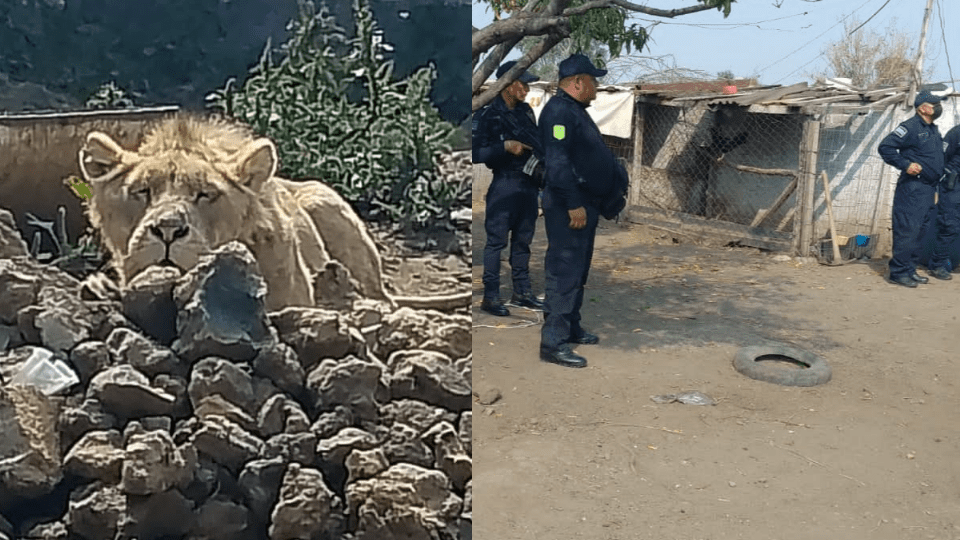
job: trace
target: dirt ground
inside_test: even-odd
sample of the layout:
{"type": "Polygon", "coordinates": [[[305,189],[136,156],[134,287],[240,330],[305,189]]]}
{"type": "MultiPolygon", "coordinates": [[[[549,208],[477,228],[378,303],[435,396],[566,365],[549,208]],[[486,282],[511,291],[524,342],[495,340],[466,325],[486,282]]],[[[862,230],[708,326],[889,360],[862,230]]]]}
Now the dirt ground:
{"type": "MultiPolygon", "coordinates": [[[[653,539],[844,540],[960,539],[960,375],[955,352],[960,278],[907,289],[883,281],[886,259],[833,267],[775,257],[751,248],[703,247],[636,225],[626,227],[602,221],[583,311],[583,326],[601,337],[600,345],[577,347],[590,363],[586,369],[569,369],[539,361],[539,314],[515,307],[510,318],[494,318],[479,310],[484,238],[482,206],[475,205],[473,232],[474,350],[474,538],[478,540],[653,539]],[[832,381],[804,389],[757,381],[736,373],[731,362],[740,347],[774,341],[820,354],[832,367],[832,381]],[[701,391],[719,402],[714,406],[654,403],[650,396],[689,390],[701,391]],[[503,396],[491,405],[481,405],[498,392],[503,396]]],[[[542,294],[545,241],[541,218],[531,266],[535,291],[542,294]]],[[[510,298],[509,266],[504,262],[502,296],[510,298]]]]}

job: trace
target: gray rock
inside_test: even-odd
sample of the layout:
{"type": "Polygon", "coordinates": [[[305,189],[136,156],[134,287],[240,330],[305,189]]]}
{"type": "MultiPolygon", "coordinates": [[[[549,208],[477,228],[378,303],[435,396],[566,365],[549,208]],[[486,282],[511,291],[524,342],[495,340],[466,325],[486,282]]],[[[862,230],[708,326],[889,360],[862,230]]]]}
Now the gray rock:
{"type": "Polygon", "coordinates": [[[219,416],[210,416],[197,423],[197,428],[191,439],[193,445],[211,459],[232,471],[238,472],[246,462],[258,458],[264,447],[263,441],[245,430],[237,424],[219,416]]]}
{"type": "Polygon", "coordinates": [[[324,461],[338,465],[342,465],[347,455],[354,449],[363,450],[368,450],[376,446],[379,442],[373,434],[367,432],[356,428],[349,427],[343,429],[332,438],[321,440],[317,443],[316,451],[324,461]]]}
{"type": "Polygon", "coordinates": [[[378,405],[378,395],[385,401],[386,395],[381,380],[383,366],[379,362],[362,360],[352,356],[341,360],[329,359],[324,360],[307,376],[307,387],[314,396],[313,404],[316,411],[328,411],[339,405],[348,407],[356,418],[376,420],[378,405]]]}
{"type": "Polygon", "coordinates": [[[194,364],[192,371],[188,388],[191,403],[195,409],[203,398],[215,394],[219,394],[228,401],[237,405],[250,415],[255,415],[257,411],[252,377],[237,365],[225,359],[214,357],[208,357],[194,364]]]}
{"type": "Polygon", "coordinates": [[[268,399],[260,409],[257,419],[257,425],[261,436],[268,438],[283,431],[284,421],[285,418],[284,407],[287,400],[283,395],[278,394],[268,399]]]}
{"type": "Polygon", "coordinates": [[[399,540],[403,538],[458,539],[459,519],[464,502],[452,492],[449,479],[441,472],[400,462],[373,478],[349,484],[346,489],[347,503],[350,515],[357,521],[356,536],[357,540],[399,540]]]}
{"type": "Polygon", "coordinates": [[[279,456],[271,459],[261,459],[247,462],[239,476],[239,486],[255,519],[259,522],[265,524],[269,521],[271,511],[278,498],[280,487],[288,461],[279,456]]]}
{"type": "Polygon", "coordinates": [[[411,463],[426,468],[434,467],[434,456],[421,438],[423,431],[401,422],[397,422],[390,426],[387,437],[383,443],[382,448],[390,463],[411,463]]]}
{"type": "Polygon", "coordinates": [[[344,464],[347,468],[348,474],[347,484],[351,484],[359,480],[371,478],[375,476],[388,468],[390,464],[382,448],[373,448],[366,450],[354,449],[346,456],[344,464]]]}
{"type": "Polygon", "coordinates": [[[100,402],[94,399],[86,399],[78,407],[64,407],[60,414],[59,425],[61,441],[61,448],[65,450],[71,448],[85,433],[95,430],[108,430],[117,427],[117,420],[115,416],[104,411],[100,402]]]}
{"type": "Polygon", "coordinates": [[[327,486],[320,471],[291,463],[288,467],[283,479],[277,503],[272,512],[269,533],[270,540],[294,540],[333,537],[341,530],[343,523],[342,515],[343,503],[327,486]]]}
{"type": "Polygon", "coordinates": [[[461,414],[458,429],[461,442],[467,454],[472,456],[472,411],[466,411],[461,414]]]}
{"type": "Polygon", "coordinates": [[[464,500],[463,511],[461,515],[463,519],[472,520],[472,480],[467,483],[464,500]]]}
{"type": "Polygon", "coordinates": [[[13,324],[17,322],[17,315],[20,310],[34,303],[43,281],[42,277],[17,264],[15,260],[0,258],[0,323],[13,324]]]}
{"type": "Polygon", "coordinates": [[[144,540],[159,540],[163,538],[179,538],[188,533],[193,527],[196,520],[193,508],[193,504],[176,489],[171,489],[166,491],[145,496],[127,496],[127,511],[120,525],[120,531],[116,538],[144,540]]]}
{"type": "Polygon", "coordinates": [[[255,373],[273,381],[277,387],[295,397],[299,397],[303,393],[305,378],[305,372],[295,351],[289,346],[284,343],[278,343],[270,347],[262,349],[254,360],[253,365],[255,373]]]}
{"type": "Polygon", "coordinates": [[[208,500],[197,509],[195,525],[190,534],[195,538],[201,538],[209,540],[241,540],[247,538],[254,538],[249,517],[250,511],[245,506],[221,497],[215,497],[208,500]]]}
{"type": "Polygon", "coordinates": [[[278,312],[270,313],[270,319],[277,330],[281,340],[294,348],[304,369],[309,371],[323,358],[343,358],[352,354],[359,354],[365,349],[365,342],[361,333],[349,324],[349,321],[337,312],[315,308],[289,307],[278,312]]]}
{"type": "Polygon", "coordinates": [[[175,396],[152,386],[146,376],[128,364],[111,367],[93,377],[88,387],[87,397],[98,400],[109,410],[120,418],[131,418],[170,414],[176,400],[175,396]]]}
{"type": "Polygon", "coordinates": [[[199,263],[180,280],[174,290],[174,300],[178,309],[177,331],[179,336],[171,348],[189,363],[206,356],[220,356],[240,361],[252,360],[260,349],[270,346],[276,340],[271,332],[264,305],[264,299],[267,291],[265,281],[258,274],[257,263],[246,246],[238,242],[231,242],[201,257],[199,263]]]}
{"type": "Polygon", "coordinates": [[[220,394],[214,394],[202,397],[199,403],[195,408],[194,411],[195,416],[201,420],[213,415],[221,416],[237,424],[247,431],[254,431],[258,429],[257,421],[239,407],[223,398],[220,394]]]}
{"type": "Polygon", "coordinates": [[[463,411],[471,408],[471,381],[464,378],[460,372],[455,369],[452,361],[444,354],[432,351],[400,351],[392,355],[388,361],[391,371],[390,379],[391,393],[394,399],[401,398],[414,398],[453,411],[463,411]]]}
{"type": "Polygon", "coordinates": [[[174,397],[174,402],[169,414],[174,418],[182,418],[190,414],[191,408],[187,390],[188,385],[186,379],[180,376],[161,373],[153,378],[152,383],[154,387],[159,389],[174,397]]]}
{"type": "Polygon", "coordinates": [[[67,473],[93,480],[98,480],[108,485],[117,484],[121,479],[121,469],[126,455],[122,443],[122,435],[117,429],[89,431],[71,448],[64,459],[64,469],[67,473]]]}
{"type": "Polygon", "coordinates": [[[286,462],[296,462],[311,467],[317,460],[317,438],[312,432],[291,434],[287,433],[277,434],[266,441],[263,453],[265,459],[280,457],[286,462]]]}
{"type": "Polygon", "coordinates": [[[34,526],[23,536],[21,540],[68,540],[70,533],[66,524],[62,521],[41,523],[34,526]]]}
{"type": "Polygon", "coordinates": [[[310,427],[310,431],[316,435],[318,439],[326,439],[332,437],[343,428],[354,425],[354,416],[350,409],[339,405],[329,412],[321,413],[310,427]]]}
{"type": "Polygon", "coordinates": [[[167,431],[156,430],[131,434],[126,441],[126,455],[122,468],[122,488],[125,493],[136,495],[145,495],[163,492],[174,487],[187,485],[193,477],[197,457],[189,450],[176,447],[171,435],[167,431]]]}
{"type": "Polygon", "coordinates": [[[14,324],[10,325],[0,324],[0,352],[18,347],[23,344],[18,327],[14,324]]]}
{"type": "Polygon", "coordinates": [[[71,292],[56,287],[46,286],[41,288],[38,298],[39,311],[35,314],[33,325],[39,332],[40,339],[45,346],[51,349],[65,354],[77,344],[93,335],[94,329],[99,325],[91,311],[79,297],[75,290],[71,292]]]}
{"type": "Polygon", "coordinates": [[[100,482],[95,482],[79,488],[70,494],[66,519],[66,524],[70,532],[87,540],[114,540],[120,524],[124,519],[127,511],[127,498],[118,485],[106,485],[100,482]]]}
{"type": "Polygon", "coordinates": [[[422,435],[422,439],[431,449],[435,457],[434,467],[444,472],[452,482],[455,489],[459,491],[463,491],[467,482],[472,479],[472,459],[466,452],[454,426],[444,421],[438,423],[422,435]]]}
{"type": "Polygon", "coordinates": [[[388,426],[398,422],[404,423],[422,432],[441,421],[453,423],[458,419],[456,414],[440,407],[415,399],[397,399],[383,405],[380,410],[380,417],[381,423],[388,426]]]}
{"type": "Polygon", "coordinates": [[[297,402],[290,399],[282,394],[276,394],[267,400],[260,409],[257,422],[260,434],[265,437],[270,437],[281,432],[290,433],[302,433],[310,430],[310,423],[309,418],[297,402]]]}
{"type": "Polygon", "coordinates": [[[70,353],[69,358],[83,385],[88,384],[92,377],[97,373],[107,368],[111,363],[110,350],[106,343],[102,341],[92,340],[78,344],[70,353]]]}
{"type": "Polygon", "coordinates": [[[352,277],[348,269],[341,262],[334,260],[330,260],[314,276],[314,299],[317,307],[338,311],[351,311],[355,300],[360,299],[358,284],[352,277]]]}
{"type": "Polygon", "coordinates": [[[170,345],[176,337],[177,307],[173,299],[173,290],[182,273],[177,267],[151,266],[134,277],[122,291],[121,299],[123,314],[157,342],[164,345],[170,345]]]}
{"type": "Polygon", "coordinates": [[[166,416],[147,416],[139,419],[138,422],[142,426],[145,431],[153,431],[160,430],[169,433],[171,432],[172,422],[170,417],[166,416]]]}
{"type": "Polygon", "coordinates": [[[57,428],[58,411],[55,402],[33,387],[8,386],[0,388],[0,465],[0,508],[13,497],[34,498],[50,492],[62,477],[59,436],[57,428]]]}
{"type": "Polygon", "coordinates": [[[26,243],[21,236],[12,213],[8,210],[4,209],[0,209],[0,259],[24,256],[29,256],[29,249],[26,243]]]}
{"type": "Polygon", "coordinates": [[[129,364],[148,376],[152,377],[161,373],[173,373],[180,370],[179,360],[172,350],[160,346],[143,335],[128,328],[116,328],[108,337],[106,341],[111,353],[114,364],[129,364]]]}
{"type": "Polygon", "coordinates": [[[401,308],[385,317],[378,331],[378,345],[375,350],[379,358],[386,358],[398,351],[418,349],[435,351],[453,358],[458,358],[468,355],[472,349],[471,320],[469,316],[455,314],[451,315],[429,310],[416,310],[408,308],[401,308]]]}

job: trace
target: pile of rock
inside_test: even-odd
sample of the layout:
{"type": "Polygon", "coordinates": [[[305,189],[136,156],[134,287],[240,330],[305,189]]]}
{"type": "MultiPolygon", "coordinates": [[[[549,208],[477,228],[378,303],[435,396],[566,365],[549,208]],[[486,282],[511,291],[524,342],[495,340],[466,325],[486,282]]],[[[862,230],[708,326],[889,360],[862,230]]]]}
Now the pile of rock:
{"type": "Polygon", "coordinates": [[[392,311],[385,305],[358,299],[349,310],[289,308],[271,314],[263,311],[265,285],[248,250],[239,243],[225,245],[182,276],[177,269],[153,267],[139,276],[116,301],[90,300],[76,279],[30,258],[8,215],[0,210],[0,539],[209,539],[449,539],[470,537],[472,478],[471,443],[471,337],[469,315],[402,309],[392,311]],[[63,367],[77,382],[63,389],[63,367]]]}

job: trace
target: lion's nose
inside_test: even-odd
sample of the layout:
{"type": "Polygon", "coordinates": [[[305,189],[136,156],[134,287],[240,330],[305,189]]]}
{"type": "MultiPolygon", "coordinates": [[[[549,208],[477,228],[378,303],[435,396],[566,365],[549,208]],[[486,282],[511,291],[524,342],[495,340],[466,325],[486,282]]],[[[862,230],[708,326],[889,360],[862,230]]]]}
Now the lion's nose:
{"type": "Polygon", "coordinates": [[[150,232],[166,244],[169,244],[178,239],[185,237],[188,233],[189,229],[188,225],[180,223],[166,223],[162,222],[149,228],[150,232]]]}

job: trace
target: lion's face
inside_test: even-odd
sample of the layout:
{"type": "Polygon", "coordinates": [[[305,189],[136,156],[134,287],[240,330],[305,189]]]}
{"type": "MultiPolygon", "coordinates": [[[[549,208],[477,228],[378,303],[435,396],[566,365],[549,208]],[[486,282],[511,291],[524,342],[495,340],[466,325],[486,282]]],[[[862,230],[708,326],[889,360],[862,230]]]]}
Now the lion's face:
{"type": "Polygon", "coordinates": [[[93,192],[90,207],[91,221],[100,231],[125,281],[152,265],[170,265],[185,270],[194,266],[203,253],[233,240],[240,240],[257,201],[258,189],[272,176],[276,161],[275,147],[268,139],[256,140],[230,155],[217,156],[205,155],[174,147],[144,155],[124,150],[105,134],[91,133],[80,155],[81,169],[93,192]]]}

